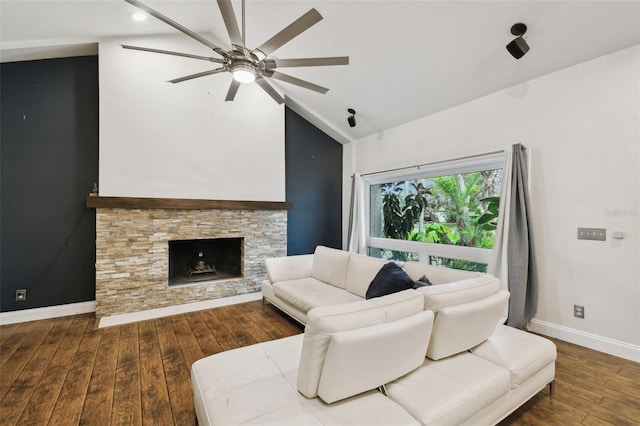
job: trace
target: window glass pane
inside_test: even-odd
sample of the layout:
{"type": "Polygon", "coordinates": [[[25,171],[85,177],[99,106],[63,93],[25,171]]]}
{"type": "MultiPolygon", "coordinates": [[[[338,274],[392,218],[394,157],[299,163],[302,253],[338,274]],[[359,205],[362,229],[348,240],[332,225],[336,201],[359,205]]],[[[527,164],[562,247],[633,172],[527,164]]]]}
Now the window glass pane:
{"type": "Polygon", "coordinates": [[[388,260],[403,261],[419,261],[419,257],[418,253],[407,252],[376,248],[370,247],[368,251],[369,256],[388,260]]]}
{"type": "Polygon", "coordinates": [[[370,236],[432,243],[484,248],[493,249],[498,213],[499,199],[502,177],[502,169],[494,169],[467,173],[399,181],[370,185],[370,236]]]}
{"type": "Polygon", "coordinates": [[[464,260],[447,258],[435,256],[429,256],[429,262],[431,265],[456,269],[479,272],[487,272],[487,264],[468,261],[464,260]]]}

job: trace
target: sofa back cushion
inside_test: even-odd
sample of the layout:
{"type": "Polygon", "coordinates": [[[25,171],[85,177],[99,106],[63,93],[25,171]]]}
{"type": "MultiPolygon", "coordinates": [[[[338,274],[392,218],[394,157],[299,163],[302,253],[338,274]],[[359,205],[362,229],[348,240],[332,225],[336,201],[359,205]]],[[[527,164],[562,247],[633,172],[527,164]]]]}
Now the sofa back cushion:
{"type": "Polygon", "coordinates": [[[481,273],[434,266],[426,263],[413,261],[407,261],[402,266],[406,273],[415,281],[419,280],[423,275],[427,277],[432,284],[440,284],[469,279],[483,274],[481,273]]]}
{"type": "Polygon", "coordinates": [[[345,289],[346,285],[347,270],[350,258],[350,253],[342,250],[339,250],[318,245],[315,249],[311,271],[311,276],[330,285],[345,289]]]}
{"type": "Polygon", "coordinates": [[[446,307],[440,310],[435,317],[432,334],[426,356],[435,361],[467,350],[478,345],[491,336],[498,325],[509,297],[509,291],[503,290],[486,298],[469,303],[446,307]]]}
{"type": "Polygon", "coordinates": [[[435,313],[444,308],[461,304],[470,303],[474,301],[483,299],[500,291],[500,281],[492,275],[488,274],[483,274],[478,277],[444,284],[420,287],[416,289],[425,296],[425,310],[433,310],[435,313]]]}
{"type": "Polygon", "coordinates": [[[379,259],[356,254],[351,254],[346,279],[346,290],[365,299],[367,290],[370,284],[379,271],[388,261],[383,259],[379,259]]]}
{"type": "Polygon", "coordinates": [[[330,339],[318,387],[318,396],[327,403],[338,401],[379,387],[409,373],[423,364],[431,333],[434,316],[431,311],[423,311],[417,314],[392,322],[333,334],[330,339]]]}
{"type": "MultiPolygon", "coordinates": [[[[382,297],[345,304],[313,308],[308,312],[302,351],[299,365],[297,386],[299,391],[308,398],[314,398],[318,396],[318,389],[330,341],[335,334],[393,322],[422,312],[424,304],[423,296],[414,290],[407,290],[402,292],[392,294],[382,297]]],[[[360,356],[365,357],[371,355],[365,352],[360,352],[360,356]]],[[[325,388],[331,388],[329,381],[325,388]]],[[[425,334],[430,334],[430,330],[425,330],[425,334]]]]}

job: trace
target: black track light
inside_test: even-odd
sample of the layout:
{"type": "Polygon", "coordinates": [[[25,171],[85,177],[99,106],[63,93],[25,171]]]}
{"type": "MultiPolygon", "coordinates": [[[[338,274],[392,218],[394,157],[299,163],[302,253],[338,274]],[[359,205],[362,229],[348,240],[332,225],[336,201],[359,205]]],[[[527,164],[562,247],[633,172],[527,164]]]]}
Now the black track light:
{"type": "Polygon", "coordinates": [[[518,36],[508,44],[507,43],[506,48],[509,52],[514,58],[519,59],[526,54],[530,50],[529,46],[523,36],[527,30],[527,26],[523,23],[515,23],[511,28],[511,34],[518,36]]]}
{"type": "Polygon", "coordinates": [[[356,112],[354,109],[350,108],[346,111],[348,111],[350,115],[347,120],[350,127],[352,127],[352,128],[356,126],[356,122],[355,117],[356,112]]]}

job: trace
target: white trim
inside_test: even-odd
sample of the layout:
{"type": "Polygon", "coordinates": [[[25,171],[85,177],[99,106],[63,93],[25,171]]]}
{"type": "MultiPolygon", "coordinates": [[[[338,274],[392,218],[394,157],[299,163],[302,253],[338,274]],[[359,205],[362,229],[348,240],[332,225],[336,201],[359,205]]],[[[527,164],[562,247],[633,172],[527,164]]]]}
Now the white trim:
{"type": "Polygon", "coordinates": [[[159,308],[151,309],[143,311],[130,313],[120,314],[103,317],[100,320],[98,328],[124,324],[174,315],[201,310],[242,303],[259,300],[262,298],[261,292],[257,292],[247,294],[234,296],[223,298],[159,308]]]}
{"type": "Polygon", "coordinates": [[[383,238],[373,237],[369,237],[367,240],[368,247],[418,253],[421,262],[429,263],[429,256],[435,256],[447,258],[460,259],[478,263],[488,263],[492,252],[490,249],[442,244],[383,238]]]}
{"type": "Polygon", "coordinates": [[[437,163],[413,166],[402,169],[366,174],[362,175],[367,186],[378,184],[382,184],[405,179],[421,179],[447,175],[462,174],[479,171],[504,168],[504,151],[499,152],[483,155],[466,157],[455,160],[438,162],[437,163]]]}
{"type": "Polygon", "coordinates": [[[0,325],[4,325],[39,320],[95,312],[95,301],[89,301],[87,302],[83,302],[61,305],[47,307],[27,309],[18,311],[4,312],[0,313],[0,325]]]}
{"type": "Polygon", "coordinates": [[[528,330],[537,333],[562,340],[605,353],[640,363],[640,346],[627,343],[589,333],[559,325],[539,320],[533,319],[529,324],[528,330]]]}

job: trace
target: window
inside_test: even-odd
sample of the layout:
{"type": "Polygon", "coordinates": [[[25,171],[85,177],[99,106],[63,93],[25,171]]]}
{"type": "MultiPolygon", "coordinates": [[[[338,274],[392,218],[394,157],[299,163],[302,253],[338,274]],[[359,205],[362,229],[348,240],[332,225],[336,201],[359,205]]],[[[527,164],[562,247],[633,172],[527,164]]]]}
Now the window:
{"type": "Polygon", "coordinates": [[[475,271],[486,271],[495,238],[502,178],[503,157],[502,153],[415,168],[408,170],[365,176],[368,211],[368,251],[371,256],[396,260],[412,260],[426,262],[433,265],[475,271]]]}

